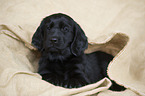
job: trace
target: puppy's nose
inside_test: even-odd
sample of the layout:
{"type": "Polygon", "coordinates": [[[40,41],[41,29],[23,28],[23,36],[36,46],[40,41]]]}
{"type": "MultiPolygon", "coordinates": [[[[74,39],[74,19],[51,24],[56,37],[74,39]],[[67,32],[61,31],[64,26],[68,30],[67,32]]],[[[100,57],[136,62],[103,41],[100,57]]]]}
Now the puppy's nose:
{"type": "Polygon", "coordinates": [[[54,37],[49,40],[53,43],[58,43],[58,39],[55,37],[54,37]]]}

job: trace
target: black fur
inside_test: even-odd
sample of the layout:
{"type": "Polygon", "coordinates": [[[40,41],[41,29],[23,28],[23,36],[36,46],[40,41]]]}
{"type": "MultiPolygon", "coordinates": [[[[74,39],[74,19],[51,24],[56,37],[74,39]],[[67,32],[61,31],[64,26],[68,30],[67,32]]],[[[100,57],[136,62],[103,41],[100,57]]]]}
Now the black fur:
{"type": "MultiPolygon", "coordinates": [[[[94,83],[102,79],[107,76],[107,72],[106,72],[108,64],[113,58],[113,56],[103,52],[96,52],[89,54],[84,54],[84,50],[87,49],[88,44],[87,37],[86,37],[84,32],[78,24],[70,17],[64,14],[58,13],[59,14],[54,14],[44,18],[37,30],[33,36],[32,40],[32,44],[42,53],[42,55],[39,62],[39,69],[38,73],[42,76],[43,79],[55,85],[69,88],[80,87],[89,84],[94,83]]],[[[119,90],[117,89],[113,88],[115,89],[113,90],[119,90]]]]}

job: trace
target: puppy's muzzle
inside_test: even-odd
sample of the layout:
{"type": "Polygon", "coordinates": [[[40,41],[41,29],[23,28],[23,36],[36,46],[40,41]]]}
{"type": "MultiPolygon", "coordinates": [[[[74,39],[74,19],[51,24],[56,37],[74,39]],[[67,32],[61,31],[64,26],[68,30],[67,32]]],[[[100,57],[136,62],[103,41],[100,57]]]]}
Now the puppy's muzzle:
{"type": "Polygon", "coordinates": [[[50,40],[51,43],[53,44],[57,44],[58,42],[58,38],[56,37],[52,37],[50,40]]]}

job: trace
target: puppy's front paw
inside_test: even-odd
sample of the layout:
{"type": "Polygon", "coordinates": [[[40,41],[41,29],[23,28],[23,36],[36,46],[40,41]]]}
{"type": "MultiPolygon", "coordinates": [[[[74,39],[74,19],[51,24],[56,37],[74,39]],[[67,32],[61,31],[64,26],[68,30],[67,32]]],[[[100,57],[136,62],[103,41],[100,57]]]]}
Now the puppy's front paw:
{"type": "Polygon", "coordinates": [[[53,74],[46,74],[42,76],[43,78],[42,79],[57,86],[62,86],[63,84],[63,80],[64,82],[63,78],[60,77],[60,76],[53,74]]]}
{"type": "Polygon", "coordinates": [[[82,79],[79,79],[75,78],[77,79],[73,78],[71,79],[69,79],[67,83],[67,88],[77,88],[87,85],[88,83],[82,79]]]}

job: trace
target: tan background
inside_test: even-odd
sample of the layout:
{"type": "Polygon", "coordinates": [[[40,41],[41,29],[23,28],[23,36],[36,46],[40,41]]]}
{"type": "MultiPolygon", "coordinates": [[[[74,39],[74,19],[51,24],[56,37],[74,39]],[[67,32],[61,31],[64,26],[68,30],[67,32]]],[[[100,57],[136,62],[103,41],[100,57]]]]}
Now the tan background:
{"type": "MultiPolygon", "coordinates": [[[[145,0],[76,0],[78,1],[72,0],[0,0],[0,37],[0,96],[52,96],[71,95],[73,94],[82,96],[85,95],[98,94],[98,92],[102,91],[104,92],[99,93],[100,96],[117,96],[132,96],[145,95],[145,32],[145,0]],[[106,79],[102,80],[101,84],[106,84],[105,87],[97,88],[95,87],[100,86],[98,82],[93,85],[87,86],[84,88],[68,90],[48,84],[47,82],[42,81],[38,74],[34,73],[35,69],[32,65],[38,62],[34,59],[35,55],[27,48],[21,43],[9,37],[3,33],[11,34],[14,36],[13,32],[30,43],[33,34],[41,21],[44,17],[57,12],[65,13],[72,17],[75,21],[79,23],[85,32],[88,37],[89,41],[99,44],[105,43],[115,36],[115,33],[122,33],[126,34],[129,38],[128,42],[124,49],[120,52],[110,64],[108,68],[109,77],[114,80],[118,83],[123,85],[128,89],[123,92],[113,92],[106,89],[110,86],[110,82],[106,79]]],[[[113,41],[113,44],[120,45],[123,39],[118,37],[117,42],[113,41]]]]}

